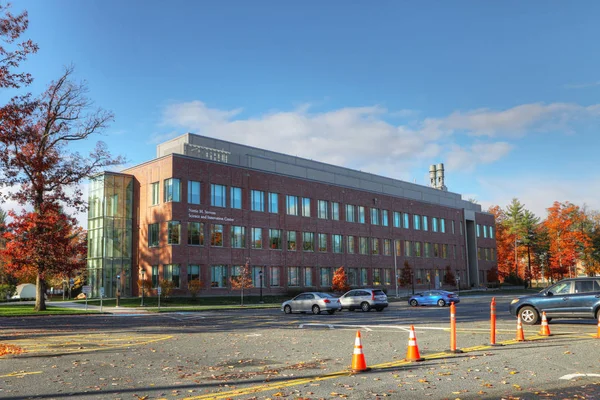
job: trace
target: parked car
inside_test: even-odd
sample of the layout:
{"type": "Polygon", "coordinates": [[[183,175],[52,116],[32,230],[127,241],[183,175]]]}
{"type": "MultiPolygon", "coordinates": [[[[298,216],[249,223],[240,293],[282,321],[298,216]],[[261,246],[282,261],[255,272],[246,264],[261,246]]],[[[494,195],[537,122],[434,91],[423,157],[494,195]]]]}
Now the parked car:
{"type": "Polygon", "coordinates": [[[410,297],[408,301],[409,305],[414,307],[419,306],[436,305],[442,307],[448,305],[452,302],[456,304],[460,302],[459,296],[455,293],[442,290],[432,290],[420,293],[417,293],[410,297]]]}
{"type": "Polygon", "coordinates": [[[334,314],[335,311],[341,311],[341,304],[338,298],[329,293],[319,292],[306,292],[298,295],[292,299],[284,302],[281,308],[284,313],[289,314],[293,312],[303,312],[301,313],[311,312],[314,314],[320,314],[321,311],[326,311],[330,314],[334,314]]]}
{"type": "Polygon", "coordinates": [[[355,309],[360,309],[364,312],[368,312],[372,307],[378,311],[383,311],[384,308],[388,307],[388,302],[387,295],[380,289],[354,289],[347,292],[339,298],[341,303],[342,309],[347,309],[352,312],[355,309]]]}
{"type": "Polygon", "coordinates": [[[600,318],[600,277],[586,277],[584,278],[578,278],[564,279],[534,295],[524,296],[512,300],[509,307],[509,311],[512,315],[521,317],[523,323],[529,325],[537,324],[540,320],[542,312],[545,312],[549,322],[553,318],[589,318],[596,319],[600,318]]]}

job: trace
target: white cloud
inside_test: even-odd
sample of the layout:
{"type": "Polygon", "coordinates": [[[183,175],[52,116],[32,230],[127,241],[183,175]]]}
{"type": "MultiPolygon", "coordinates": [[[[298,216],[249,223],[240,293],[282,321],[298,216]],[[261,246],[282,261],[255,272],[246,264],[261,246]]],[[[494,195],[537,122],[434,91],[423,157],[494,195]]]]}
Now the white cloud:
{"type": "Polygon", "coordinates": [[[514,146],[510,141],[485,141],[500,136],[506,136],[507,140],[517,141],[519,136],[557,130],[567,133],[572,132],[571,124],[589,122],[600,115],[600,104],[586,107],[575,104],[563,103],[544,104],[540,103],[525,104],[499,111],[484,109],[455,112],[444,118],[425,118],[405,124],[394,124],[390,122],[398,113],[408,115],[410,110],[390,112],[382,106],[349,107],[323,112],[311,112],[310,104],[303,104],[291,111],[274,111],[251,118],[239,118],[241,109],[223,110],[209,107],[201,100],[171,104],[165,108],[162,125],[171,128],[168,134],[154,137],[153,142],[158,142],[185,132],[191,132],[329,163],[342,165],[380,174],[381,165],[389,166],[388,171],[398,171],[383,174],[395,177],[401,175],[400,170],[426,162],[445,162],[456,171],[471,171],[479,165],[496,162],[508,154],[514,146]]]}
{"type": "Polygon", "coordinates": [[[591,209],[600,210],[600,179],[596,178],[589,179],[583,178],[577,178],[566,180],[558,180],[547,177],[533,176],[525,176],[521,177],[512,177],[508,179],[495,178],[491,181],[479,180],[482,193],[481,198],[482,209],[486,210],[492,205],[498,205],[504,209],[510,203],[513,197],[517,197],[527,208],[543,219],[548,215],[546,209],[552,205],[554,201],[564,202],[568,201],[581,207],[585,204],[591,209]]]}

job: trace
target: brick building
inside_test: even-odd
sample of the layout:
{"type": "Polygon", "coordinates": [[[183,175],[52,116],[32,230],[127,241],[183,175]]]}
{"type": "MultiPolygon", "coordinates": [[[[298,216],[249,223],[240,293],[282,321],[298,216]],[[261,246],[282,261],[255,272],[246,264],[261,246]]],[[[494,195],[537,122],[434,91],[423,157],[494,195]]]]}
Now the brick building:
{"type": "Polygon", "coordinates": [[[90,186],[88,276],[95,298],[103,287],[107,296],[114,296],[118,286],[124,296],[138,295],[137,280],[142,270],[154,289],[162,279],[172,280],[177,288],[174,295],[187,295],[187,281],[199,278],[205,285],[200,295],[232,294],[230,278],[238,274],[241,266],[247,263],[251,268],[254,288],[258,288],[262,280],[263,293],[283,293],[289,290],[328,290],[335,269],[344,265],[352,287],[381,286],[394,293],[397,275],[407,261],[413,270],[415,287],[434,287],[442,283],[448,270],[458,277],[462,287],[485,284],[487,271],[496,265],[494,217],[476,204],[463,200],[459,194],[256,148],[192,134],[186,134],[157,146],[157,158],[119,173],[106,172],[93,179],[90,186]]]}

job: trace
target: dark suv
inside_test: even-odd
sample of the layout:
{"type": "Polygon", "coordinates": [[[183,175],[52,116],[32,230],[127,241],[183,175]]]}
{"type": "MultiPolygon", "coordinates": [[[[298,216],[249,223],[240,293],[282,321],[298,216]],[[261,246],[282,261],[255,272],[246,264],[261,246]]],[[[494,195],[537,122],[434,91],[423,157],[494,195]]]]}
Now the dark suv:
{"type": "Polygon", "coordinates": [[[564,279],[534,295],[521,297],[514,299],[509,306],[509,310],[512,315],[521,316],[523,324],[532,325],[538,323],[541,317],[541,313],[545,311],[548,321],[552,318],[587,318],[598,319],[600,316],[600,277],[586,277],[580,278],[564,279]]]}

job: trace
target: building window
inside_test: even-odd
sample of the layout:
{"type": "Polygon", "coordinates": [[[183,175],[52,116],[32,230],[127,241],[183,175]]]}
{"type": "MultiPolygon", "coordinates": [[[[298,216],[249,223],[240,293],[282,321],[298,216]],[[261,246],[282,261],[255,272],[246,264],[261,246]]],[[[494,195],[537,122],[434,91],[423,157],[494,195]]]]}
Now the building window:
{"type": "Polygon", "coordinates": [[[478,223],[476,226],[476,235],[478,239],[480,236],[480,226],[478,223]]]}
{"type": "Polygon", "coordinates": [[[311,210],[310,212],[311,204],[311,199],[309,198],[302,198],[302,216],[306,217],[310,217],[311,215],[311,210]]]}
{"type": "Polygon", "coordinates": [[[395,244],[396,257],[397,256],[401,256],[401,244],[402,242],[398,240],[394,240],[395,244]]]}
{"type": "Polygon", "coordinates": [[[286,198],[286,211],[288,215],[293,215],[297,216],[298,214],[298,198],[297,196],[293,196],[287,195],[286,198]]]}
{"type": "Polygon", "coordinates": [[[347,253],[350,254],[354,254],[355,252],[355,237],[351,235],[348,235],[347,238],[347,253]]]}
{"type": "Polygon", "coordinates": [[[222,185],[215,184],[211,184],[211,206],[220,207],[226,207],[226,186],[222,185]]]}
{"type": "Polygon", "coordinates": [[[483,237],[486,238],[487,238],[487,226],[485,225],[483,225],[483,237]]]}
{"type": "Polygon", "coordinates": [[[251,210],[254,211],[264,212],[265,210],[264,197],[264,192],[256,190],[252,190],[251,193],[251,210]]]}
{"type": "Polygon", "coordinates": [[[280,267],[270,267],[269,284],[272,287],[279,287],[280,285],[280,267]]]}
{"type": "Polygon", "coordinates": [[[304,285],[305,287],[309,287],[313,286],[313,278],[312,273],[313,275],[312,268],[313,267],[305,267],[304,270],[304,285]]]}
{"type": "Polygon", "coordinates": [[[448,244],[442,244],[441,247],[442,251],[442,255],[441,255],[443,259],[447,259],[448,257],[448,244]]]}
{"type": "Polygon", "coordinates": [[[169,281],[173,282],[176,288],[180,288],[180,268],[178,264],[168,264],[163,266],[163,278],[165,281],[169,281]]]}
{"type": "Polygon", "coordinates": [[[432,217],[432,231],[434,232],[438,232],[438,219],[436,217],[432,217]]]}
{"type": "Polygon", "coordinates": [[[414,253],[415,257],[420,257],[422,256],[421,247],[421,242],[415,241],[414,244],[414,253]]]}
{"type": "Polygon", "coordinates": [[[360,268],[360,285],[362,286],[366,286],[368,283],[368,272],[367,268],[360,268]]]}
{"type": "Polygon", "coordinates": [[[459,225],[460,234],[462,237],[463,233],[463,225],[461,222],[459,225]]]}
{"type": "Polygon", "coordinates": [[[480,260],[481,260],[481,248],[479,247],[477,247],[477,259],[480,260]]]}
{"type": "Polygon", "coordinates": [[[494,238],[493,227],[494,226],[490,226],[489,229],[489,235],[490,239],[493,239],[494,238]]]}
{"type": "Polygon", "coordinates": [[[378,255],[380,254],[379,243],[379,239],[377,238],[372,238],[371,241],[372,244],[371,249],[371,253],[374,255],[378,255]]]}
{"type": "Polygon", "coordinates": [[[332,237],[332,249],[333,253],[342,253],[342,235],[337,234],[333,234],[332,237]]]}
{"type": "Polygon", "coordinates": [[[188,222],[188,245],[204,245],[204,224],[197,222],[188,222]]]}
{"type": "Polygon", "coordinates": [[[320,286],[323,287],[330,287],[332,282],[331,273],[331,269],[327,267],[323,267],[321,268],[320,269],[320,286]]]}
{"type": "Polygon", "coordinates": [[[180,222],[178,221],[169,221],[168,224],[168,235],[167,237],[169,246],[170,245],[176,245],[180,244],[180,222]]]}
{"type": "Polygon", "coordinates": [[[287,250],[292,251],[296,251],[297,247],[296,231],[288,231],[287,234],[287,250]]]}
{"type": "Polygon", "coordinates": [[[231,226],[231,247],[234,248],[245,248],[245,227],[241,226],[231,226]]]}
{"type": "Polygon", "coordinates": [[[199,265],[188,265],[187,272],[188,276],[187,283],[188,281],[188,285],[191,281],[200,279],[200,269],[199,265]]]}
{"type": "Polygon", "coordinates": [[[319,233],[318,236],[318,251],[321,252],[327,252],[327,234],[319,233]]]}
{"type": "Polygon", "coordinates": [[[413,255],[412,246],[412,242],[410,241],[405,241],[404,244],[405,256],[408,257],[412,257],[413,255]]]}
{"type": "Polygon", "coordinates": [[[374,225],[379,225],[379,210],[375,208],[371,208],[371,224],[374,225]]]}
{"type": "Polygon", "coordinates": [[[358,206],[358,222],[362,224],[366,223],[365,222],[365,207],[363,206],[358,206]]]}
{"type": "Polygon", "coordinates": [[[428,231],[428,217],[424,215],[423,218],[423,229],[424,231],[428,231]]]}
{"type": "Polygon", "coordinates": [[[446,219],[440,218],[440,232],[442,233],[446,233],[445,226],[445,220],[446,219]]]}
{"type": "Polygon", "coordinates": [[[410,218],[410,214],[406,213],[404,213],[403,216],[404,221],[403,222],[403,228],[408,229],[410,228],[409,223],[410,218]]]}
{"type": "Polygon", "coordinates": [[[252,235],[251,241],[252,239],[251,245],[253,249],[262,249],[262,228],[251,228],[251,237],[252,235]]]}
{"type": "Polygon", "coordinates": [[[357,286],[358,278],[357,269],[355,268],[349,268],[347,271],[348,284],[351,286],[357,286]]]}
{"type": "Polygon", "coordinates": [[[380,285],[382,284],[381,279],[381,269],[379,268],[374,268],[373,271],[373,285],[380,285]]]}
{"type": "Polygon", "coordinates": [[[172,178],[164,180],[164,202],[180,202],[180,180],[176,178],[172,178]]]}
{"type": "Polygon", "coordinates": [[[451,231],[454,236],[455,233],[455,221],[453,220],[451,220],[451,231]]]}
{"type": "Polygon", "coordinates": [[[356,206],[347,204],[346,207],[346,221],[349,222],[355,222],[355,207],[356,206]]]}
{"type": "Polygon", "coordinates": [[[340,206],[338,202],[332,202],[332,220],[340,220],[340,206]]]}
{"type": "Polygon", "coordinates": [[[216,288],[227,288],[227,266],[223,265],[211,265],[211,287],[216,288]]]}
{"type": "Polygon", "coordinates": [[[152,268],[152,288],[157,288],[159,283],[159,274],[158,265],[153,265],[152,268]]]}
{"type": "Polygon", "coordinates": [[[194,181],[188,181],[188,191],[187,195],[189,204],[200,204],[200,182],[194,181]]]}
{"type": "Polygon", "coordinates": [[[391,245],[391,239],[384,239],[384,255],[389,256],[393,255],[392,254],[391,245]]]}
{"type": "Polygon", "coordinates": [[[288,267],[288,284],[287,282],[288,287],[296,287],[300,286],[300,267],[288,267]]]}
{"type": "Polygon", "coordinates": [[[252,285],[253,287],[257,287],[259,288],[262,286],[264,289],[266,282],[266,276],[262,276],[262,281],[261,278],[261,272],[263,271],[263,267],[261,266],[253,266],[251,271],[252,285]]]}
{"type": "Polygon", "coordinates": [[[148,227],[148,246],[151,247],[155,247],[159,246],[159,225],[160,224],[157,223],[153,224],[149,224],[148,227]]]}
{"type": "Polygon", "coordinates": [[[276,193],[268,193],[269,208],[269,212],[272,213],[278,213],[278,194],[276,193]]]}
{"type": "Polygon", "coordinates": [[[393,214],[393,227],[398,228],[402,227],[401,226],[401,213],[399,212],[394,211],[393,214]]]}
{"type": "Polygon", "coordinates": [[[416,214],[414,214],[413,217],[413,228],[416,230],[420,230],[421,216],[416,214]]]}
{"type": "Polygon", "coordinates": [[[318,200],[318,218],[321,219],[328,219],[328,201],[322,200],[318,200]]]}
{"type": "Polygon", "coordinates": [[[242,207],[242,189],[238,187],[231,187],[230,190],[230,204],[232,209],[241,209],[242,207]]]}
{"type": "Polygon", "coordinates": [[[314,252],[314,233],[310,232],[303,232],[303,250],[309,252],[314,252]]]}
{"type": "Polygon", "coordinates": [[[440,257],[439,244],[435,243],[433,245],[433,256],[437,258],[439,258],[440,257]]]}
{"type": "Polygon", "coordinates": [[[211,246],[216,247],[223,247],[223,225],[219,224],[212,224],[211,227],[211,246]]]}
{"type": "Polygon", "coordinates": [[[368,238],[364,237],[360,237],[359,240],[359,254],[363,254],[364,255],[368,254],[368,238]]]}
{"type": "Polygon", "coordinates": [[[269,237],[270,249],[272,249],[281,250],[282,248],[282,231],[278,229],[270,229],[269,232],[269,237]]]}
{"type": "Polygon", "coordinates": [[[391,285],[391,280],[392,282],[391,275],[391,269],[384,269],[384,284],[388,286],[391,285]]]}
{"type": "Polygon", "coordinates": [[[382,210],[382,226],[389,226],[388,211],[389,210],[382,210]]]}
{"type": "Polygon", "coordinates": [[[152,200],[151,205],[158,205],[159,203],[159,182],[153,182],[155,183],[151,183],[151,198],[152,200]]]}

